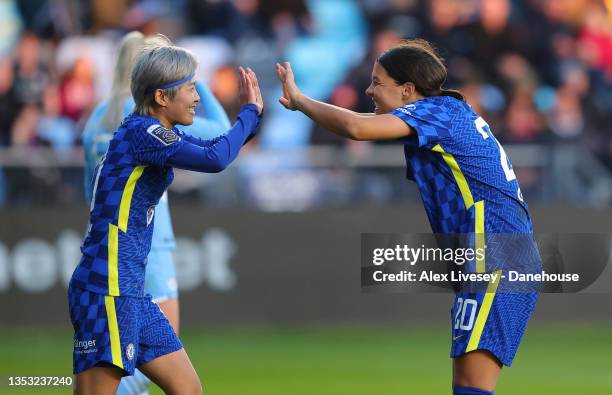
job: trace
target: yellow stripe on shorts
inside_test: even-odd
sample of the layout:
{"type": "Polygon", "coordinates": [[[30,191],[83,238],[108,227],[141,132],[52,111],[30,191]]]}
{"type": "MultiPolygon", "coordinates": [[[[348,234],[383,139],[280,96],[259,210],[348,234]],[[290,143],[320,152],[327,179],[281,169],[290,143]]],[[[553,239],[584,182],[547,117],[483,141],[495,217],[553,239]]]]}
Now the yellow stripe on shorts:
{"type": "Polygon", "coordinates": [[[465,353],[478,349],[479,343],[492,306],[501,276],[501,269],[493,273],[498,274],[497,280],[492,280],[488,286],[473,329],[465,353]]]}
{"type": "Polygon", "coordinates": [[[119,331],[118,327],[115,303],[113,296],[105,296],[105,304],[106,308],[108,325],[110,337],[111,349],[112,361],[113,365],[117,366],[122,369],[125,369],[122,360],[121,347],[119,331]]]}

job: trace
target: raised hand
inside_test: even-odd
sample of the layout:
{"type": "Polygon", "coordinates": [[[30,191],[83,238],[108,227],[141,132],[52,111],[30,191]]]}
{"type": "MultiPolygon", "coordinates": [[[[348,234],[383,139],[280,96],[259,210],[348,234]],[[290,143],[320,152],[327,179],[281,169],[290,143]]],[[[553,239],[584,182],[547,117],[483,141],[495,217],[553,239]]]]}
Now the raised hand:
{"type": "Polygon", "coordinates": [[[302,94],[297,86],[295,82],[294,75],[290,63],[286,62],[282,64],[276,63],[276,69],[277,75],[281,83],[283,91],[283,96],[278,101],[286,108],[293,111],[297,110],[300,98],[302,94]]]}
{"type": "Polygon", "coordinates": [[[258,109],[258,113],[261,114],[263,110],[263,101],[257,79],[256,75],[250,68],[244,69],[243,67],[239,67],[239,98],[241,106],[248,104],[255,104],[258,109]]]}
{"type": "Polygon", "coordinates": [[[247,68],[247,73],[250,79],[252,86],[255,91],[256,95],[256,103],[255,103],[258,107],[260,115],[262,113],[264,104],[257,78],[257,77],[255,73],[251,68],[247,68]]]}

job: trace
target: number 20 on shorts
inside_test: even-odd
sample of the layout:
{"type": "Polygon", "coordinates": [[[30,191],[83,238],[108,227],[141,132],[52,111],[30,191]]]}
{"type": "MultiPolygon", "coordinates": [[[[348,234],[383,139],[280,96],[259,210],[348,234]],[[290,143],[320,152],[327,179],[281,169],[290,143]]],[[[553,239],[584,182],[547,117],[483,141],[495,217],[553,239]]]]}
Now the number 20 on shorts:
{"type": "Polygon", "coordinates": [[[476,313],[477,309],[477,301],[473,299],[469,299],[457,298],[457,305],[454,320],[454,329],[466,330],[470,331],[473,327],[476,313]]]}

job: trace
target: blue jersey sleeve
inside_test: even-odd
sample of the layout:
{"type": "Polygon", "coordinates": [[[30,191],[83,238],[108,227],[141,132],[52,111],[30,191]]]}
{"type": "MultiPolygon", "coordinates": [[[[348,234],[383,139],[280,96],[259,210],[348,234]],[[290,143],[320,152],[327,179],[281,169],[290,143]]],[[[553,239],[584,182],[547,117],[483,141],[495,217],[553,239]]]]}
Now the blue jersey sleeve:
{"type": "Polygon", "coordinates": [[[186,141],[192,144],[196,145],[200,147],[209,147],[215,144],[223,135],[219,136],[209,139],[205,139],[190,135],[190,134],[185,133],[181,133],[180,136],[186,141]]]}
{"type": "Polygon", "coordinates": [[[168,161],[168,164],[174,167],[190,170],[204,172],[220,172],[236,158],[241,148],[249,138],[253,136],[260,120],[256,105],[250,104],[244,106],[238,116],[237,122],[234,125],[227,133],[212,140],[204,140],[179,132],[179,137],[183,138],[184,143],[180,149],[174,153],[168,161]]]}
{"type": "Polygon", "coordinates": [[[412,128],[416,133],[416,140],[413,136],[403,139],[404,143],[412,144],[416,144],[420,147],[431,147],[439,143],[443,140],[451,137],[453,128],[445,97],[433,97],[420,100],[395,109],[390,114],[397,116],[412,128]]]}
{"type": "Polygon", "coordinates": [[[131,144],[132,154],[137,161],[145,164],[149,164],[160,167],[165,167],[167,160],[177,152],[185,143],[175,129],[168,129],[157,123],[147,124],[145,123],[134,130],[131,144]]]}

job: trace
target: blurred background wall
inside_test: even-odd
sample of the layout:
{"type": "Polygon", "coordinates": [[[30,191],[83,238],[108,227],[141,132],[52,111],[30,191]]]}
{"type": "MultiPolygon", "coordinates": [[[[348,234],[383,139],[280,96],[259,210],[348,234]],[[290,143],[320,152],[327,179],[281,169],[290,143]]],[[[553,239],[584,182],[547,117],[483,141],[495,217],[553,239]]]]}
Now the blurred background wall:
{"type": "MultiPolygon", "coordinates": [[[[446,323],[453,295],[448,291],[444,293],[388,293],[384,294],[361,287],[361,233],[429,233],[429,226],[422,208],[415,205],[363,206],[316,210],[294,213],[269,213],[246,209],[208,209],[181,204],[172,208],[178,241],[175,257],[181,300],[182,322],[188,327],[195,325],[272,325],[351,324],[446,323]]],[[[66,286],[80,257],[81,231],[86,208],[60,210],[45,208],[12,211],[2,210],[3,227],[0,231],[0,309],[0,324],[36,325],[62,325],[69,321],[66,303],[66,286]]],[[[595,283],[578,293],[542,294],[533,321],[589,321],[594,322],[612,320],[610,293],[612,286],[611,244],[612,236],[603,237],[574,237],[584,241],[567,254],[561,247],[561,256],[569,273],[580,272],[581,267],[607,267],[595,283]]],[[[537,233],[609,233],[609,224],[601,221],[601,217],[611,218],[612,211],[558,207],[532,209],[537,233]]]]}

